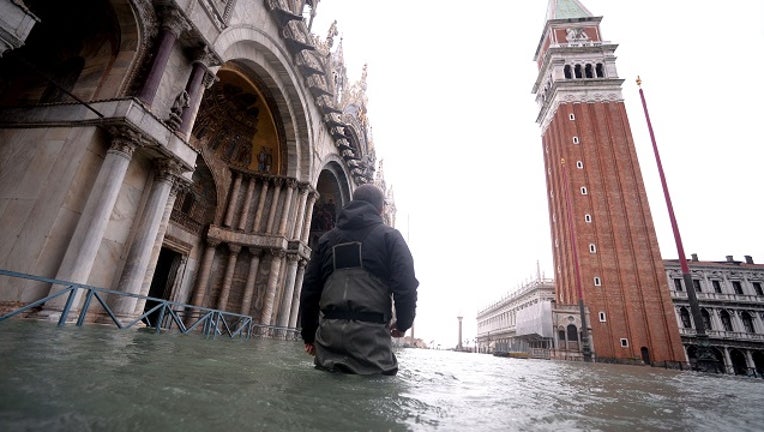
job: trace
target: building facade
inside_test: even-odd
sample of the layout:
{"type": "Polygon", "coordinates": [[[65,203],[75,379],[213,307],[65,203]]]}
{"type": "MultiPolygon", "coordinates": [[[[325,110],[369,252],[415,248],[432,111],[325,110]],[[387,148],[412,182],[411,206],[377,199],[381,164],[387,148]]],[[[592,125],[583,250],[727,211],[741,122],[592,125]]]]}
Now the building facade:
{"type": "Polygon", "coordinates": [[[685,362],[684,355],[649,207],[621,90],[623,81],[617,74],[615,52],[617,45],[603,39],[600,27],[601,17],[595,17],[577,0],[550,0],[545,25],[535,56],[539,72],[533,89],[539,108],[537,120],[542,132],[542,148],[545,164],[555,272],[557,308],[579,305],[579,311],[588,310],[592,318],[582,330],[583,352],[600,361],[629,362],[685,362]]]}
{"type": "MultiPolygon", "coordinates": [[[[0,234],[0,268],[251,315],[260,323],[296,327],[299,289],[312,242],[334,225],[334,216],[360,184],[374,182],[384,187],[368,123],[365,67],[358,82],[348,81],[336,24],[323,39],[309,30],[319,0],[77,0],[62,2],[27,0],[13,2],[37,20],[25,41],[8,48],[0,59],[0,234]]],[[[0,306],[6,310],[56,292],[60,287],[40,282],[11,280],[0,285],[0,306]]],[[[122,297],[110,300],[111,307],[122,319],[136,317],[144,311],[143,301],[122,297]]],[[[49,301],[37,315],[52,318],[63,308],[61,302],[49,301]]],[[[384,215],[391,224],[395,214],[384,215]]]]}
{"type": "Polygon", "coordinates": [[[552,312],[554,301],[554,281],[540,276],[477,313],[477,351],[484,353],[533,353],[535,356],[549,358],[553,345],[553,323],[552,312]]]}
{"type": "Polygon", "coordinates": [[[695,363],[698,345],[694,323],[687,294],[687,289],[694,289],[700,307],[704,326],[711,352],[727,373],[739,375],[753,375],[764,378],[764,264],[755,264],[751,256],[746,256],[744,261],[733,260],[733,256],[727,256],[725,261],[700,261],[695,253],[688,262],[694,287],[685,286],[681,269],[678,260],[664,260],[666,275],[679,323],[679,329],[690,363],[695,363]]]}

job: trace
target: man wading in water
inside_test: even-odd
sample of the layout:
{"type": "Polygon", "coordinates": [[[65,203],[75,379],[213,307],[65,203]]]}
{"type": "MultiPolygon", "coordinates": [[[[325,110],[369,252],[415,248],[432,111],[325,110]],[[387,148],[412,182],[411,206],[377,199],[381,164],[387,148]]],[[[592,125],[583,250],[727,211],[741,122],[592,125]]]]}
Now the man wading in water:
{"type": "Polygon", "coordinates": [[[381,215],[385,206],[383,190],[373,185],[362,185],[354,191],[352,200],[338,215],[336,227],[320,237],[305,274],[301,294],[301,317],[302,335],[307,353],[315,356],[314,363],[320,369],[368,375],[375,374],[395,375],[398,370],[397,360],[391,349],[391,337],[402,337],[411,326],[415,316],[418,282],[415,276],[412,256],[406,243],[399,231],[384,224],[381,215]],[[392,321],[393,298],[396,320],[392,321]]]}

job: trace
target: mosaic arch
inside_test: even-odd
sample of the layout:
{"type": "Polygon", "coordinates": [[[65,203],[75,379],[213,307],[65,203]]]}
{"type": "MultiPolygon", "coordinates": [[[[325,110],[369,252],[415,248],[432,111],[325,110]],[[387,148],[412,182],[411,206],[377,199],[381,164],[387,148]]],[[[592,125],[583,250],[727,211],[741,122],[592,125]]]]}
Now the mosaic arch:
{"type": "Polygon", "coordinates": [[[316,188],[319,194],[319,198],[314,207],[312,218],[310,238],[310,245],[313,249],[321,235],[334,227],[335,223],[336,215],[342,207],[350,201],[351,197],[348,178],[340,163],[336,161],[332,161],[327,164],[321,172],[319,176],[316,188]]]}

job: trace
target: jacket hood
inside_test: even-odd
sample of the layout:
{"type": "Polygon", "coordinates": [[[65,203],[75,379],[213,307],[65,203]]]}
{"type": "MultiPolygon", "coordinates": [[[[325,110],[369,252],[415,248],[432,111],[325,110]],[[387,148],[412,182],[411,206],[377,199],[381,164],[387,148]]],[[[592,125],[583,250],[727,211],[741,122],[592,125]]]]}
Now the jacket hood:
{"type": "Polygon", "coordinates": [[[364,201],[352,201],[338,214],[336,227],[343,230],[353,230],[363,228],[383,222],[382,218],[377,209],[371,204],[364,201]]]}

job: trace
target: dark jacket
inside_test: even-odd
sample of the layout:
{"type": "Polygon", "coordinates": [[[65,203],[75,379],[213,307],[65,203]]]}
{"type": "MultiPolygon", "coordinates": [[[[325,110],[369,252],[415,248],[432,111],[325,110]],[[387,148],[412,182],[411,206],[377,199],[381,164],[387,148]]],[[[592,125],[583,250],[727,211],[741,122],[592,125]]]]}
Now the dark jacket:
{"type": "Polygon", "coordinates": [[[302,337],[306,343],[313,343],[319,323],[319,303],[324,285],[333,270],[331,249],[334,245],[351,241],[363,241],[363,266],[367,271],[387,284],[393,295],[398,330],[405,331],[410,328],[413,323],[415,315],[418,282],[415,276],[412,254],[399,231],[384,224],[380,215],[373,205],[363,201],[351,201],[338,215],[336,227],[323,235],[319,240],[306,271],[303,282],[300,301],[302,337]]]}

